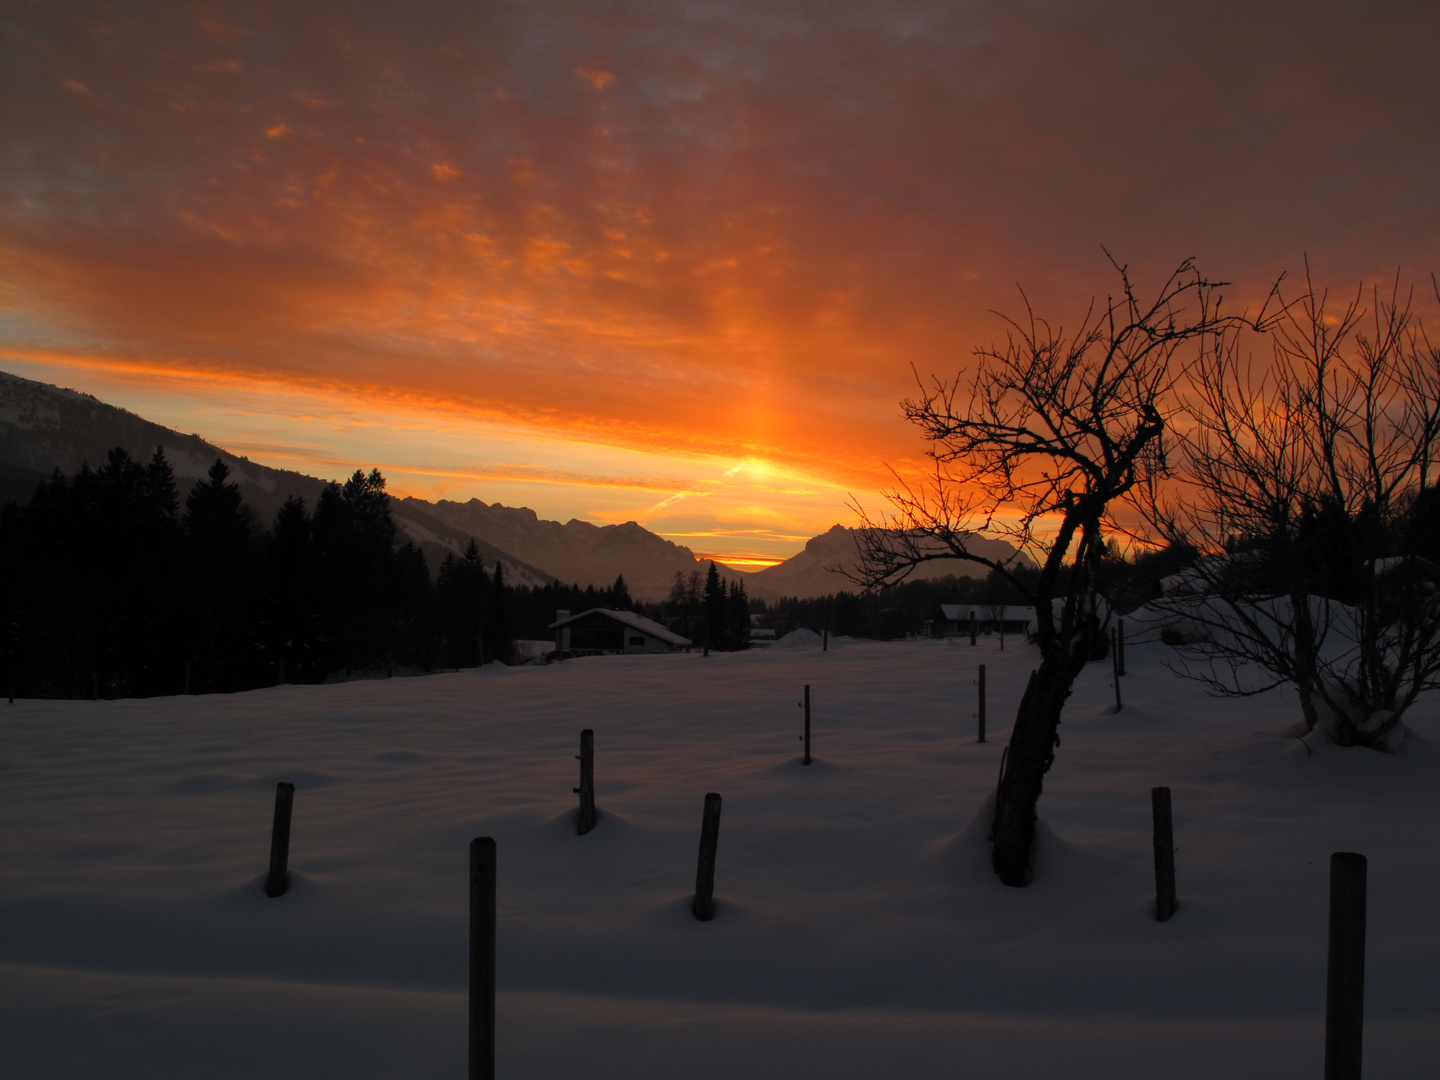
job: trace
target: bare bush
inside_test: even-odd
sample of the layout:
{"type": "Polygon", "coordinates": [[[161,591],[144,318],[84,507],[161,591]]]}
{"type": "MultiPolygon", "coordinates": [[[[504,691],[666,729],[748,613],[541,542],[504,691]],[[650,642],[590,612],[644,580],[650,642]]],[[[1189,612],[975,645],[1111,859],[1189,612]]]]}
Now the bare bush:
{"type": "Polygon", "coordinates": [[[1393,746],[1402,732],[1401,718],[1422,691],[1440,684],[1440,599],[1437,595],[1440,509],[1431,473],[1440,431],[1440,351],[1430,344],[1398,278],[1387,294],[1374,289],[1367,309],[1363,289],[1339,307],[1314,285],[1308,272],[1303,287],[1270,326],[1271,363],[1256,368],[1243,353],[1239,337],[1199,357],[1189,372],[1185,405],[1189,422],[1175,449],[1179,487],[1149,487],[1150,517],[1171,540],[1194,547],[1202,555],[1154,607],[1185,631],[1179,669],[1219,695],[1252,695],[1286,682],[1297,687],[1305,726],[1345,745],[1393,746]]]}

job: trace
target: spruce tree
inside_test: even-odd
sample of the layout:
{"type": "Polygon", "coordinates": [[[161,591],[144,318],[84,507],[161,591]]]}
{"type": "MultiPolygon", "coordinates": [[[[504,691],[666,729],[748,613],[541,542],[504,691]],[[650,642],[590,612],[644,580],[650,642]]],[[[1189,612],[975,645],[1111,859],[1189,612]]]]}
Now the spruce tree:
{"type": "Polygon", "coordinates": [[[507,619],[506,586],[504,580],[503,564],[497,560],[484,614],[486,645],[486,650],[490,658],[509,664],[513,659],[514,645],[507,619]]]}
{"type": "Polygon", "coordinates": [[[750,644],[750,619],[748,598],[742,581],[735,579],[729,583],[728,610],[728,647],[735,650],[749,649],[750,644]]]}
{"type": "Polygon", "coordinates": [[[623,575],[619,573],[611,590],[611,604],[615,610],[633,610],[634,605],[623,575]]]}
{"type": "Polygon", "coordinates": [[[729,648],[729,640],[727,610],[728,606],[725,584],[719,573],[715,563],[711,561],[705,578],[704,593],[704,614],[708,645],[711,650],[724,650],[729,648]]]}

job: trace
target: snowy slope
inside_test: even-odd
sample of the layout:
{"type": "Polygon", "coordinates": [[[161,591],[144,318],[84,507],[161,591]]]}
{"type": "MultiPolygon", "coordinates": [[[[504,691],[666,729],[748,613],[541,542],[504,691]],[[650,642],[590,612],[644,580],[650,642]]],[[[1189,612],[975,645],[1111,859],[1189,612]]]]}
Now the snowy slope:
{"type": "Polygon", "coordinates": [[[556,665],[193,698],[0,704],[0,1075],[214,1077],[262,1075],[412,1077],[463,1076],[467,841],[492,834],[499,848],[499,1070],[502,1077],[1128,1077],[1314,1077],[1321,1071],[1328,855],[1338,849],[1370,856],[1366,1062],[1369,1077],[1434,1077],[1440,1069],[1440,842],[1440,716],[1424,701],[1403,757],[1303,744],[1288,731],[1296,710],[1286,695],[1214,703],[1163,670],[1164,646],[1131,645],[1123,711],[1114,714],[1108,664],[1091,665],[1071,701],[1041,809],[1045,823],[1034,885],[1023,891],[1001,887],[986,867],[982,812],[1033,651],[983,644],[832,642],[832,649],[599,658],[556,665]],[[1173,787],[1181,910],[1168,924],[1153,922],[1149,787],[1173,787]],[[715,921],[700,925],[689,914],[703,794],[723,794],[715,921]],[[296,783],[292,893],[273,901],[262,894],[274,783],[296,783]],[[600,827],[579,839],[571,826],[579,730],[594,727],[600,827]],[[988,664],[991,742],[975,744],[972,682],[977,662],[988,664]],[[812,683],[815,765],[799,766],[800,694],[812,683]]]}

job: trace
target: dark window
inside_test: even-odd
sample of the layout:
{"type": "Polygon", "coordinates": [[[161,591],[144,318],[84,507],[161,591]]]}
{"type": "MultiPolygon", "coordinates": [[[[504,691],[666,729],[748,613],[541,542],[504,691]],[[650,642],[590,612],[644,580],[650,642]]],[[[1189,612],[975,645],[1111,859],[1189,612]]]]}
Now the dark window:
{"type": "Polygon", "coordinates": [[[575,650],[620,650],[624,648],[625,629],[606,616],[594,615],[571,625],[570,647],[575,650]]]}
{"type": "Polygon", "coordinates": [[[636,646],[642,646],[646,644],[646,640],[644,636],[632,636],[629,640],[630,644],[636,646]]]}

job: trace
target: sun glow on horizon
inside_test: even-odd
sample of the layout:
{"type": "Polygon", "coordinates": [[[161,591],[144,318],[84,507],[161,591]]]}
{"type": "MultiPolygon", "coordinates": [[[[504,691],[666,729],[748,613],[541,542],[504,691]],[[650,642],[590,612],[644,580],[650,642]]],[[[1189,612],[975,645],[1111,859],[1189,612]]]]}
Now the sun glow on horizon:
{"type": "Polygon", "coordinates": [[[258,463],[330,479],[342,479],[356,468],[379,467],[396,497],[484,501],[531,508],[542,517],[565,521],[575,516],[601,525],[634,521],[677,544],[705,546],[697,556],[752,570],[776,564],[798,551],[806,541],[849,513],[844,504],[851,486],[769,460],[748,457],[740,461],[673,448],[637,449],[596,441],[593,431],[568,432],[474,414],[452,400],[429,401],[415,394],[368,397],[361,389],[314,381],[257,380],[221,371],[210,374],[128,359],[117,363],[93,356],[0,349],[0,364],[25,377],[69,386],[183,433],[193,433],[258,463]]]}
{"type": "Polygon", "coordinates": [[[1291,20],[1239,6],[1219,23],[1195,5],[1149,5],[1117,31],[1107,8],[1017,18],[1007,5],[963,5],[941,16],[862,4],[838,19],[811,4],[593,5],[573,3],[375,8],[360,20],[343,4],[251,4],[211,16],[182,5],[96,5],[84,0],[68,15],[12,4],[0,16],[13,57],[0,184],[0,367],[69,386],[271,465],[327,477],[379,466],[395,493],[523,505],[550,519],[639,524],[731,560],[782,558],[862,505],[879,511],[893,482],[924,479],[923,444],[898,407],[920,379],[954,377],[1024,304],[1065,326],[1114,285],[1106,250],[1146,282],[1190,255],[1226,281],[1231,304],[1258,307],[1278,273],[1307,253],[1324,280],[1374,280],[1440,260],[1435,148],[1413,133],[1434,129],[1436,35],[1404,8],[1291,20]],[[1215,138],[1215,131],[1266,131],[1265,139],[1215,138]]]}

